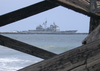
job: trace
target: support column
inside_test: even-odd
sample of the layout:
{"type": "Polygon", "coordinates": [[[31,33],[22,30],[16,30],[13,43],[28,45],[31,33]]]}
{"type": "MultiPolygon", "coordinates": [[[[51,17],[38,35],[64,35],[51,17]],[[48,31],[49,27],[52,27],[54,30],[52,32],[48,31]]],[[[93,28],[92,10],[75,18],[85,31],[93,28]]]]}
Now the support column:
{"type": "Polygon", "coordinates": [[[82,42],[82,44],[85,44],[90,43],[99,39],[100,39],[100,27],[99,23],[100,25],[100,20],[96,18],[91,17],[90,19],[90,23],[89,34],[82,42]]]}
{"type": "Polygon", "coordinates": [[[90,24],[89,31],[89,35],[96,27],[97,29],[97,27],[99,24],[99,19],[91,17],[90,20],[90,24]]]}

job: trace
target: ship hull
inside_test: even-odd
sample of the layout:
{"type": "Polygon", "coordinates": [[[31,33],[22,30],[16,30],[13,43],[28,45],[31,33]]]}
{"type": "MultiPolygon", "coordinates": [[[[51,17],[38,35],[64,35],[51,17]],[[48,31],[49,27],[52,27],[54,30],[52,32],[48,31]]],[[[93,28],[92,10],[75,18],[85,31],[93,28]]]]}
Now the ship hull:
{"type": "Polygon", "coordinates": [[[26,33],[39,34],[63,34],[72,33],[76,33],[78,31],[76,30],[63,31],[41,31],[32,30],[28,31],[18,32],[19,33],[26,33]]]}

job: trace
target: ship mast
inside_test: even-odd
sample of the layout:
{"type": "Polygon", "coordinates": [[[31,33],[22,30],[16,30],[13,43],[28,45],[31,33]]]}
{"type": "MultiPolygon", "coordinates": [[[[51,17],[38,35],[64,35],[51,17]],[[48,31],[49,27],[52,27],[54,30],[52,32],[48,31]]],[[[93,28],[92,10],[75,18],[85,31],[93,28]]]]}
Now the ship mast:
{"type": "Polygon", "coordinates": [[[47,27],[47,18],[46,20],[43,24],[44,26],[45,31],[47,27]]]}

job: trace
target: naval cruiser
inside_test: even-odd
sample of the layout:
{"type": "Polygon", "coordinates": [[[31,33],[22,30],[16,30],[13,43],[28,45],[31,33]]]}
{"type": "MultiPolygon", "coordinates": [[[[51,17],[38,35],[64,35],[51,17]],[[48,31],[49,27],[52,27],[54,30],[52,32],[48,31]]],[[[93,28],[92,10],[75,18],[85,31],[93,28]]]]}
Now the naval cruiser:
{"type": "Polygon", "coordinates": [[[64,31],[60,31],[60,27],[58,26],[54,23],[51,25],[49,26],[51,27],[46,27],[46,23],[43,23],[43,24],[36,27],[36,30],[31,30],[25,31],[21,31],[21,33],[28,33],[41,34],[63,34],[72,33],[76,33],[78,31],[76,30],[70,30],[64,31]],[[43,25],[45,26],[42,26],[43,25]]]}

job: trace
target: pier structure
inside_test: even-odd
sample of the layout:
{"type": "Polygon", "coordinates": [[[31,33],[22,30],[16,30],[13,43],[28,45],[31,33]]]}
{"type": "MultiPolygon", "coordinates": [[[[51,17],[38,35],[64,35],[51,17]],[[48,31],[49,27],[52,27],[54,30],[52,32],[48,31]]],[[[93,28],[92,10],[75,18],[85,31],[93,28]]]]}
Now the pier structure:
{"type": "Polygon", "coordinates": [[[8,47],[25,53],[38,57],[44,59],[43,61],[29,66],[19,70],[17,71],[100,71],[100,24],[99,26],[100,20],[100,0],[45,0],[40,2],[24,8],[8,13],[0,16],[0,26],[3,26],[17,21],[31,16],[42,12],[56,7],[59,6],[63,6],[67,8],[71,9],[77,12],[81,13],[90,17],[90,24],[89,35],[84,39],[82,43],[83,45],[74,49],[70,50],[58,55],[54,53],[47,51],[37,47],[24,43],[11,38],[0,35],[0,45],[8,47]]]}

